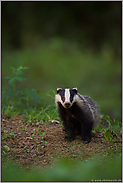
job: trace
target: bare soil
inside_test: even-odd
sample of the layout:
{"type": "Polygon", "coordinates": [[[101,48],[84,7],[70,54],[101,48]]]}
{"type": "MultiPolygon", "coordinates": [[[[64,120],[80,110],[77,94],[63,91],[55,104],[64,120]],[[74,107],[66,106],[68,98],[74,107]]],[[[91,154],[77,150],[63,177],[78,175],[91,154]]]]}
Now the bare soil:
{"type": "Polygon", "coordinates": [[[10,157],[23,165],[27,167],[35,166],[42,166],[44,167],[53,165],[55,161],[62,157],[65,157],[72,160],[78,159],[82,160],[86,160],[87,158],[91,157],[96,154],[101,154],[106,153],[106,149],[107,147],[104,142],[104,134],[98,131],[95,132],[97,133],[92,135],[92,140],[90,143],[86,143],[82,141],[80,136],[76,136],[76,139],[73,141],[69,141],[64,139],[66,132],[63,131],[63,127],[60,125],[54,122],[55,123],[50,122],[46,124],[38,124],[37,126],[36,122],[32,123],[30,123],[24,120],[23,116],[19,115],[15,118],[8,119],[6,118],[2,115],[1,120],[1,134],[3,138],[1,146],[2,148],[2,153],[4,150],[4,154],[10,157]],[[4,145],[8,146],[11,149],[7,151],[3,148],[4,145]],[[15,133],[13,134],[15,135],[10,135],[11,132],[15,133]],[[6,134],[10,134],[7,136],[6,138],[6,134]],[[42,134],[45,133],[44,137],[42,134]]]}

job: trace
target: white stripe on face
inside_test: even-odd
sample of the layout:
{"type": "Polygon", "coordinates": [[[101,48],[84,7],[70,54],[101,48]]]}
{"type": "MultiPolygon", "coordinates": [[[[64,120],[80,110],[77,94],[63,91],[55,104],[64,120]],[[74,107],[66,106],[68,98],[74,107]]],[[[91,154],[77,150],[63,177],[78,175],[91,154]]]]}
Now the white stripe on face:
{"type": "Polygon", "coordinates": [[[69,89],[65,89],[65,102],[70,102],[70,93],[69,89]]]}

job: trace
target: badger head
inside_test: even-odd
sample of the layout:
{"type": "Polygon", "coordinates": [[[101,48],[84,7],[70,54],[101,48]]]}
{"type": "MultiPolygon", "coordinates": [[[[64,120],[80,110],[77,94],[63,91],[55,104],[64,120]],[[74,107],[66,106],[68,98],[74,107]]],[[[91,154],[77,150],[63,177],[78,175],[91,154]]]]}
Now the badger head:
{"type": "Polygon", "coordinates": [[[61,103],[64,108],[69,108],[73,105],[75,98],[75,97],[77,93],[77,88],[67,89],[57,88],[57,94],[55,96],[55,100],[56,104],[61,103]]]}

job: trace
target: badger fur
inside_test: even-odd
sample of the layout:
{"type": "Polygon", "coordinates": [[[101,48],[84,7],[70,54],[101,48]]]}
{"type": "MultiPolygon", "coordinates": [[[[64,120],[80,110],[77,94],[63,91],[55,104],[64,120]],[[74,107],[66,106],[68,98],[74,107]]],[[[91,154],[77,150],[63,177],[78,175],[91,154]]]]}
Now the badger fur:
{"type": "Polygon", "coordinates": [[[63,126],[64,126],[66,133],[67,131],[67,136],[64,137],[70,140],[76,139],[75,138],[75,134],[81,134],[82,138],[82,140],[89,142],[91,141],[91,130],[95,127],[96,127],[100,119],[99,110],[99,109],[96,103],[89,97],[81,95],[78,93],[77,92],[77,88],[67,89],[57,88],[57,93],[55,96],[55,101],[60,117],[63,122],[63,126]]]}

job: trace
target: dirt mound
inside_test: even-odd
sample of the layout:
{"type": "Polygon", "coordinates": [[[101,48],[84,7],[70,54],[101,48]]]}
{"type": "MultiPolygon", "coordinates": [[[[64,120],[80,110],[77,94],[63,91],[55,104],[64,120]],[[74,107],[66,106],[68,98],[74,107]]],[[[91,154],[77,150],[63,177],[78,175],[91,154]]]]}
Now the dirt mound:
{"type": "Polygon", "coordinates": [[[46,166],[54,163],[55,160],[57,160],[62,157],[66,157],[73,160],[78,158],[82,160],[92,156],[95,154],[99,154],[105,151],[105,146],[103,142],[103,134],[99,132],[95,136],[93,133],[92,137],[92,141],[89,144],[82,141],[80,136],[76,136],[76,139],[73,141],[69,141],[64,139],[66,132],[63,131],[63,127],[60,125],[54,122],[50,122],[47,124],[39,124],[35,122],[30,123],[24,120],[23,121],[23,116],[19,115],[15,118],[9,119],[5,118],[2,114],[1,121],[2,144],[2,153],[6,155],[6,154],[10,156],[12,159],[16,159],[17,162],[21,162],[21,163],[26,166],[37,165],[41,166],[40,165],[46,166]],[[8,147],[8,149],[6,148],[4,147],[8,147]]]}

